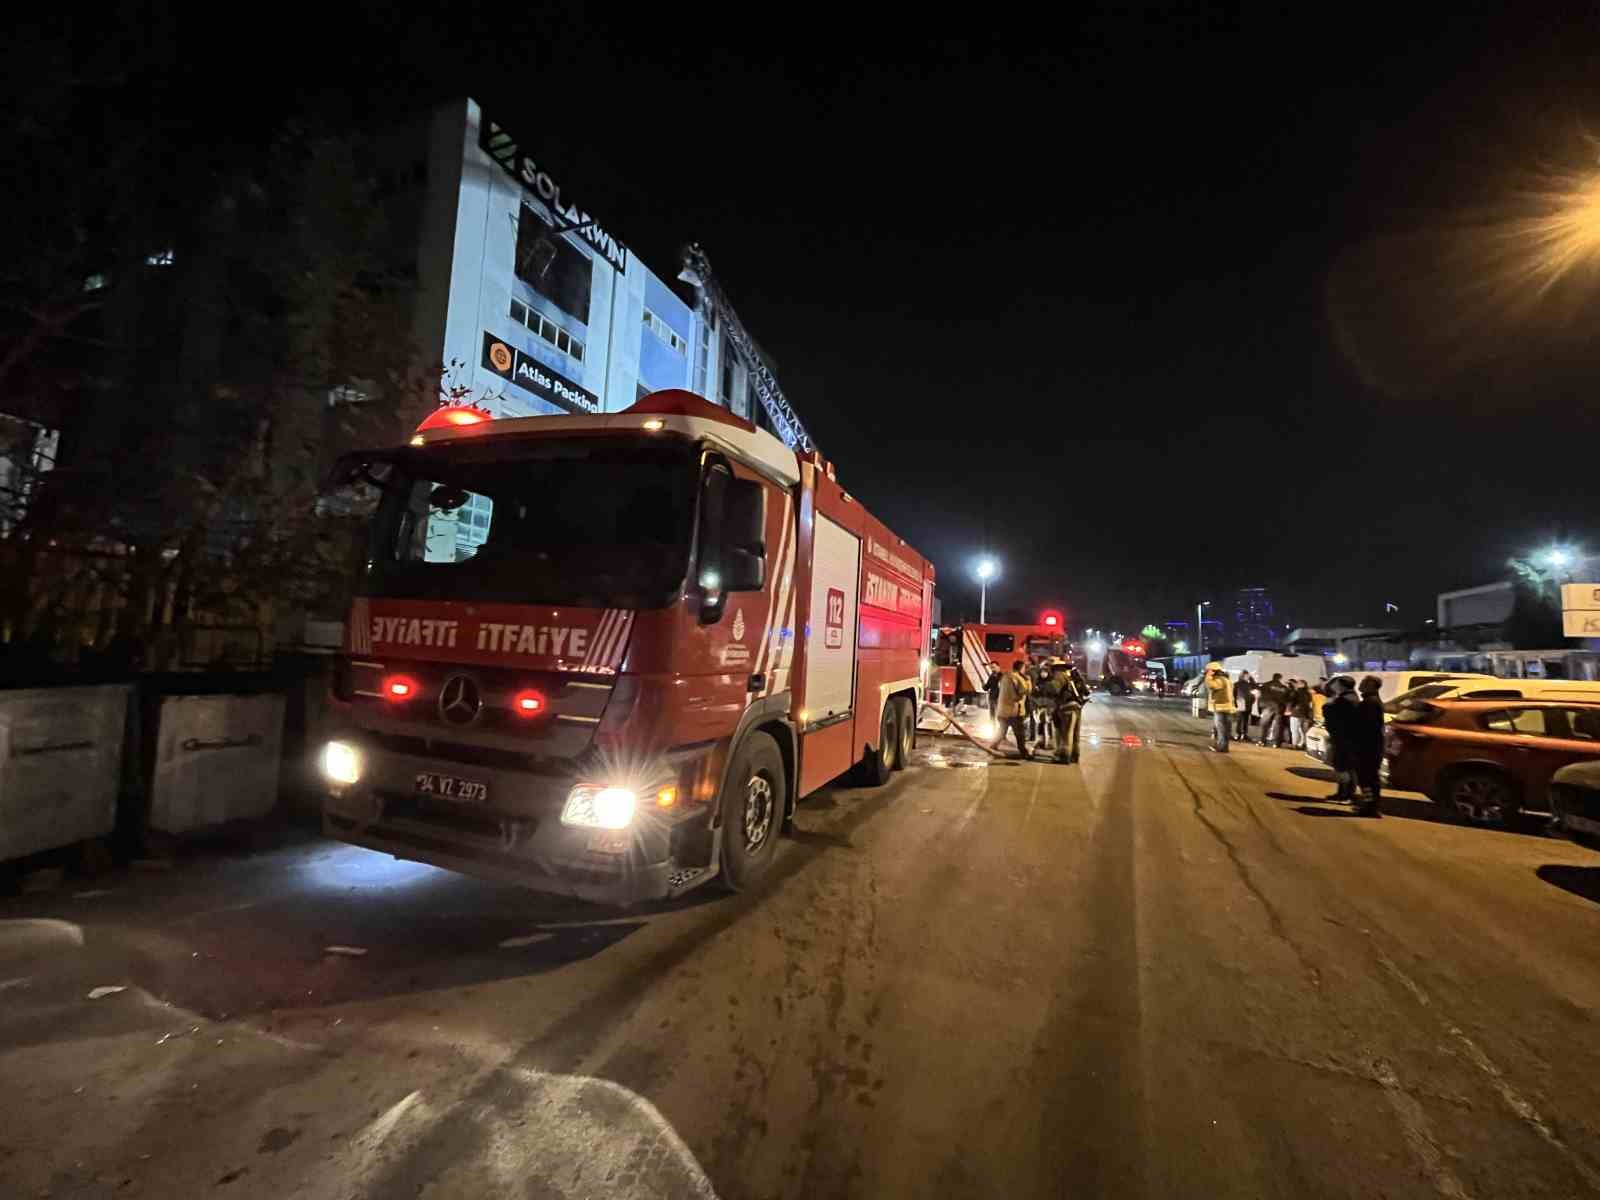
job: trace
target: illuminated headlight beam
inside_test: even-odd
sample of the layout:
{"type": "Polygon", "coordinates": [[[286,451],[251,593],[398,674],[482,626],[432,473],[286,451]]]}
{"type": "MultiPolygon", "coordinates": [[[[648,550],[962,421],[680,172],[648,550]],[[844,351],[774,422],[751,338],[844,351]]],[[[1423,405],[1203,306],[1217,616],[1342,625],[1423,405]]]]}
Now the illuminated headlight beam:
{"type": "Polygon", "coordinates": [[[615,830],[625,829],[632,823],[637,807],[637,795],[632,789],[621,787],[598,787],[591,785],[579,785],[570,792],[562,813],[561,820],[564,825],[615,830]]]}
{"type": "Polygon", "coordinates": [[[359,781],[362,768],[361,754],[353,745],[338,741],[330,741],[324,747],[321,758],[321,768],[326,779],[335,784],[352,785],[359,781]]]}

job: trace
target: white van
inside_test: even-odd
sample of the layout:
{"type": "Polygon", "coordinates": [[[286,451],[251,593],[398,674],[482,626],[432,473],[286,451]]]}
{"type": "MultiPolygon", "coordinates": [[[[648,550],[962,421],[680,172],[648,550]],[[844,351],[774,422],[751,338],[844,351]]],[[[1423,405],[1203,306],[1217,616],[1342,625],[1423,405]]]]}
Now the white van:
{"type": "MultiPolygon", "coordinates": [[[[1281,674],[1284,679],[1303,679],[1314,689],[1327,677],[1325,661],[1321,655],[1300,655],[1261,651],[1252,651],[1221,660],[1225,673],[1231,682],[1237,683],[1242,672],[1249,671],[1258,684],[1271,678],[1274,673],[1281,674]]],[[[1197,718],[1208,715],[1207,694],[1203,686],[1198,686],[1191,697],[1191,714],[1197,718]]],[[[1203,675],[1196,678],[1203,681],[1203,675]]]]}
{"type": "Polygon", "coordinates": [[[1236,682],[1243,671],[1248,671],[1258,683],[1268,680],[1276,673],[1286,679],[1295,678],[1304,680],[1315,687],[1327,677],[1325,658],[1318,654],[1302,655],[1258,651],[1227,657],[1223,662],[1224,670],[1230,680],[1236,682]]]}

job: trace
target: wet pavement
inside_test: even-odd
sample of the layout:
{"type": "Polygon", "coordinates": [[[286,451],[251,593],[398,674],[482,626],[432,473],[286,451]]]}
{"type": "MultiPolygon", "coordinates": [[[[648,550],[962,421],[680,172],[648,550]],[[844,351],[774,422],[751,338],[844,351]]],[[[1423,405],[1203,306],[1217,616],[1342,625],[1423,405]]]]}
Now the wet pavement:
{"type": "Polygon", "coordinates": [[[1377,823],[1321,801],[1328,787],[1318,766],[1297,753],[1239,746],[1226,758],[1205,753],[1205,727],[1177,703],[1137,698],[1089,705],[1080,767],[995,759],[960,738],[923,739],[916,766],[880,790],[828,789],[807,801],[768,883],[739,898],[704,890],[676,903],[620,912],[551,899],[291,833],[203,848],[164,870],[123,870],[0,901],[0,1073],[8,1092],[0,1132],[0,1196],[446,1197],[1325,1196],[1600,1196],[1600,856],[1526,828],[1498,832],[1451,825],[1422,797],[1392,796],[1377,823]]]}

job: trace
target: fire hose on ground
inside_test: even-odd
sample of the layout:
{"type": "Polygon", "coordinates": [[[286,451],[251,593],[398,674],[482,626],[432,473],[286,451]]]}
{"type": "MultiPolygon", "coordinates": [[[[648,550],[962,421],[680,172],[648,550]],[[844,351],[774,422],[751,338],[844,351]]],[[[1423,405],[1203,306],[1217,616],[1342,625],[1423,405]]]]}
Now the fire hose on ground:
{"type": "Polygon", "coordinates": [[[977,739],[964,727],[940,704],[924,700],[919,717],[931,711],[935,717],[942,718],[945,723],[940,729],[928,731],[936,735],[941,735],[952,728],[974,745],[993,757],[1002,758],[1007,756],[977,739]]]}

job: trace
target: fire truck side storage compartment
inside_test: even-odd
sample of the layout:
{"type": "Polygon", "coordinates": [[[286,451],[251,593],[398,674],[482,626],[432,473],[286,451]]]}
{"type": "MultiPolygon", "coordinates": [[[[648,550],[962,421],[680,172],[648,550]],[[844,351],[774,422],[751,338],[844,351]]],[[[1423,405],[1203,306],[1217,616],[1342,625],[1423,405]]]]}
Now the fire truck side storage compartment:
{"type": "Polygon", "coordinates": [[[807,647],[804,689],[805,724],[808,729],[851,714],[854,704],[857,627],[859,595],[860,538],[821,513],[815,517],[813,567],[808,621],[805,633],[807,647]]]}

